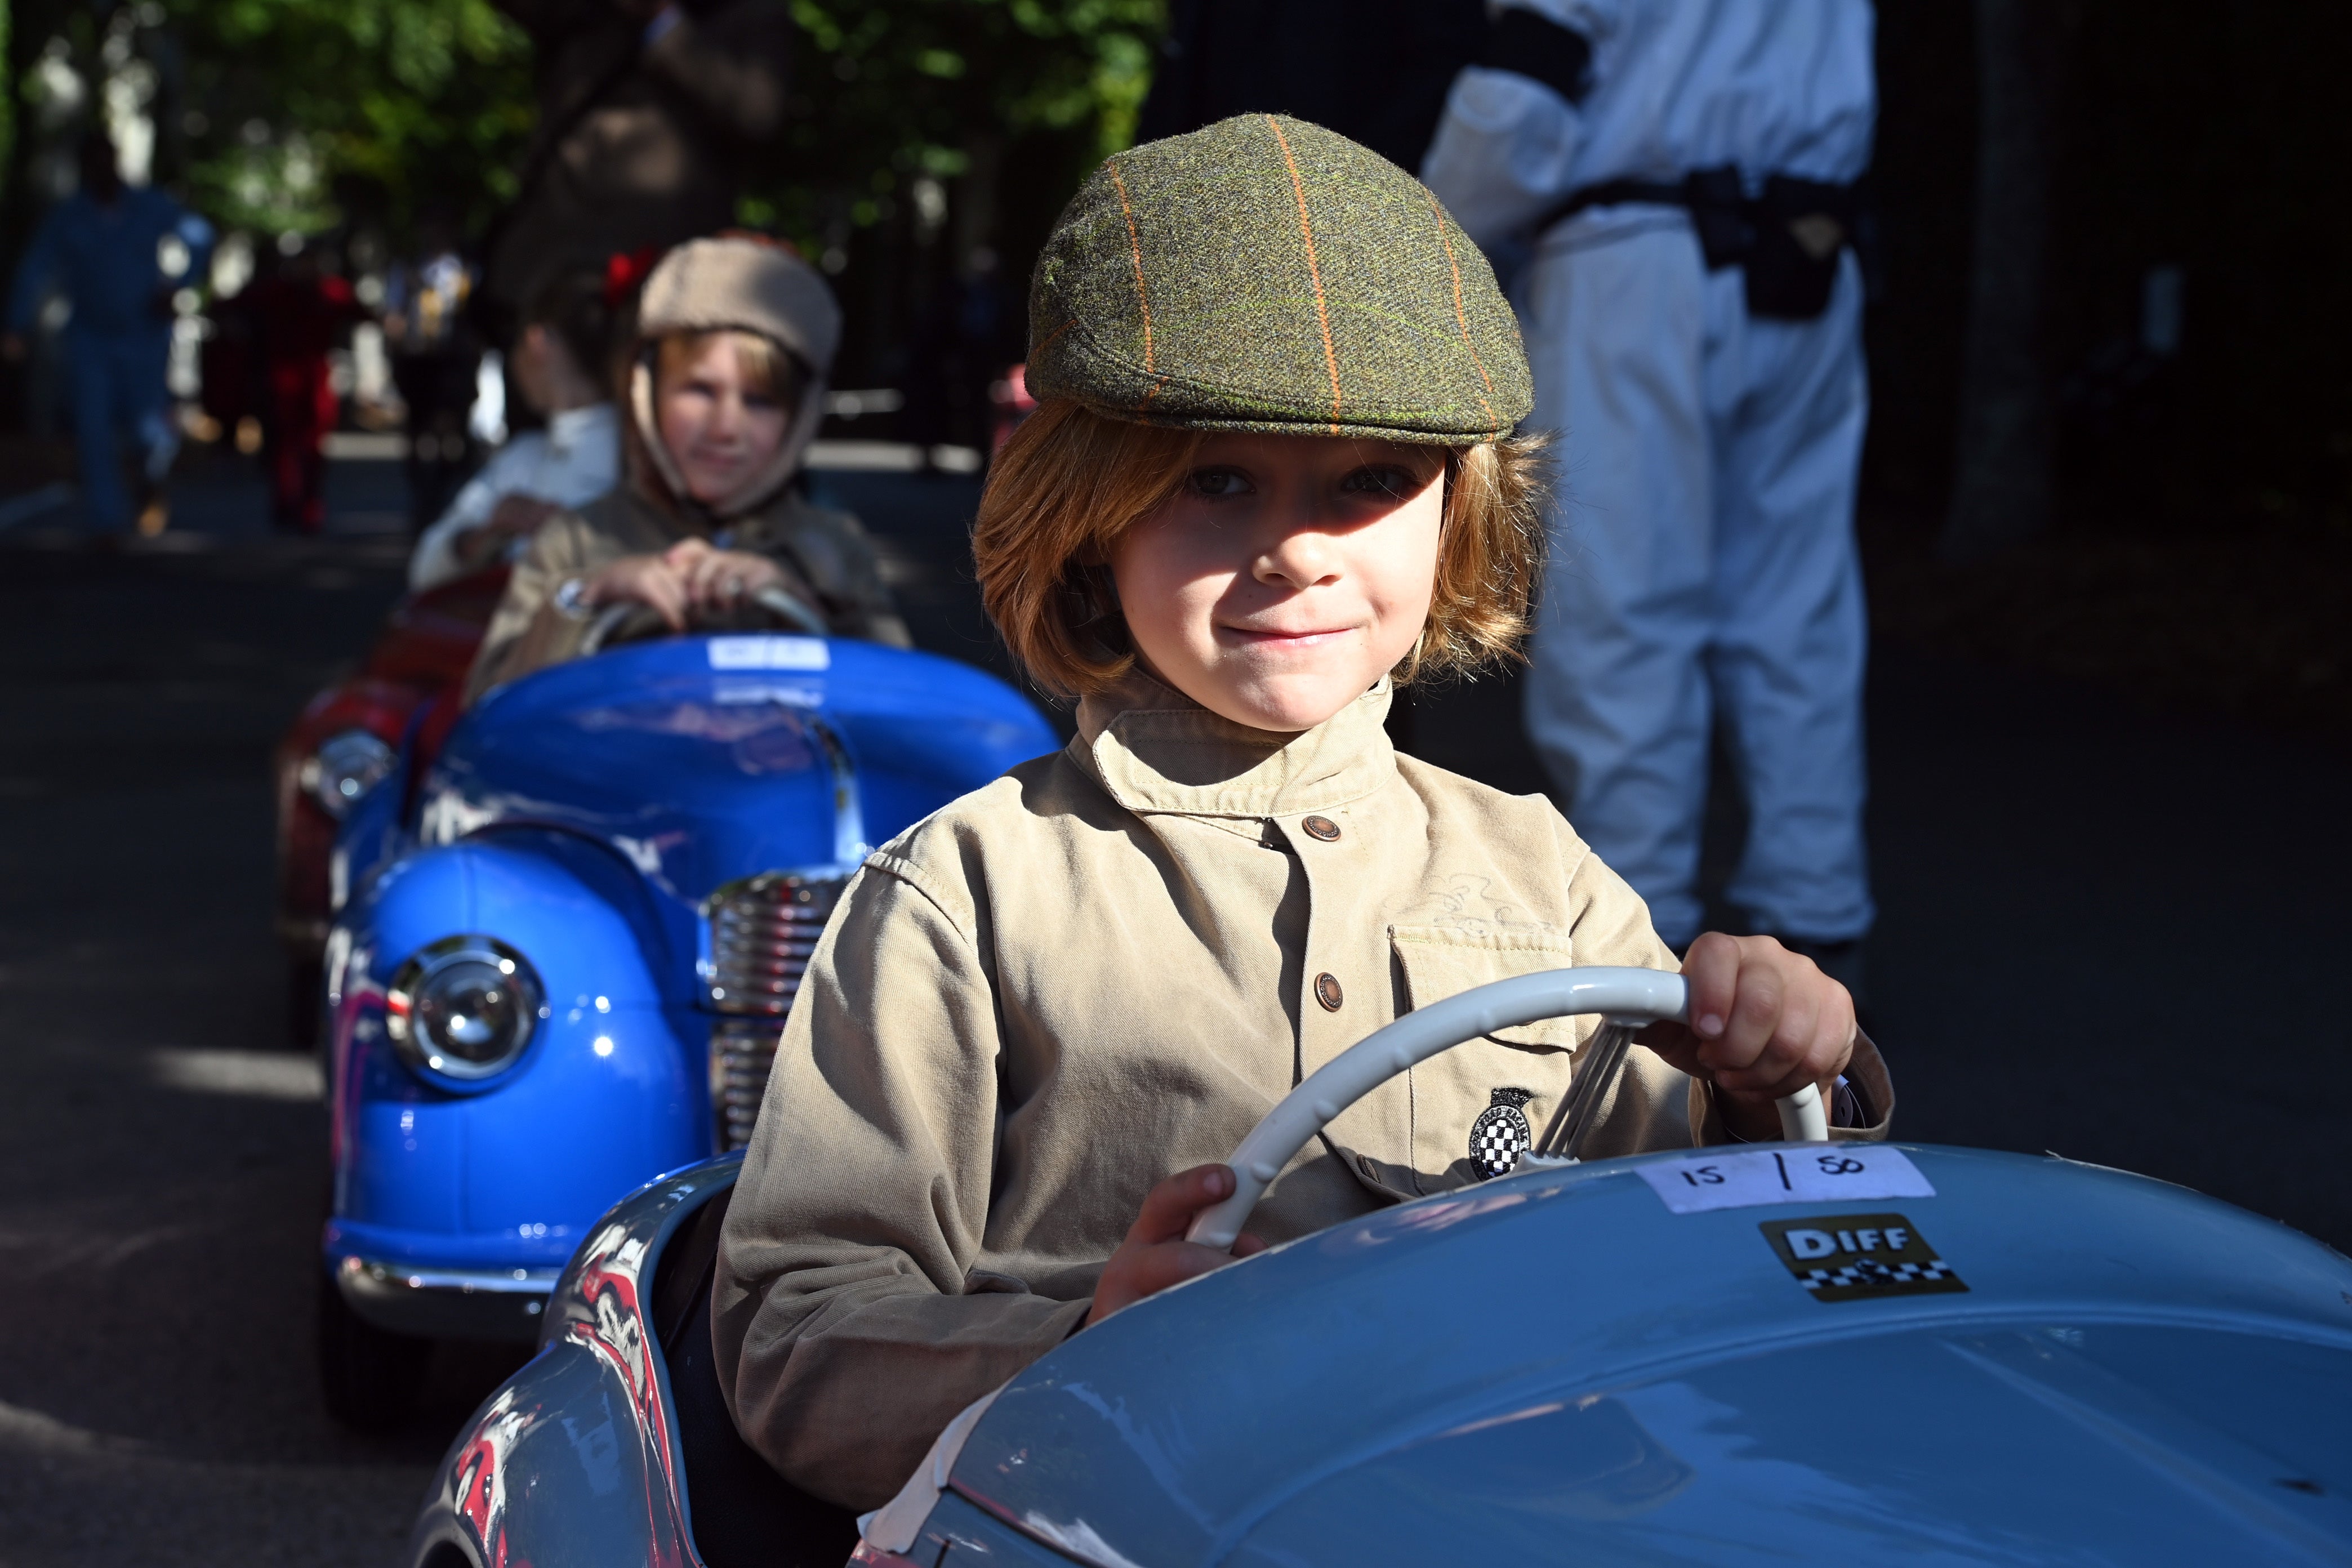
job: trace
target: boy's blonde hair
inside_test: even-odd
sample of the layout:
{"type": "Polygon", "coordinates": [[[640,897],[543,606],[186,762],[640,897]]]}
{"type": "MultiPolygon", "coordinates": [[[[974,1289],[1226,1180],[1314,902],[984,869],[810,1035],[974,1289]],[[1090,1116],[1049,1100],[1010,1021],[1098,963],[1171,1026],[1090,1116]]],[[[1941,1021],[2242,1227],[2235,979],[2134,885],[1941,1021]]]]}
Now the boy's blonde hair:
{"type": "MultiPolygon", "coordinates": [[[[1136,660],[1109,584],[1108,561],[1123,534],[1177,494],[1208,432],[1113,420],[1068,399],[1048,399],[1012,436],[992,466],[973,531],[975,564],[985,607],[1014,656],[1042,686],[1058,694],[1081,696],[1108,688],[1128,673],[1136,660]]],[[[1511,436],[1448,448],[1443,530],[1431,608],[1423,636],[1391,675],[1401,683],[1430,676],[1467,673],[1519,657],[1543,550],[1543,437],[1511,436]]]]}
{"type": "Polygon", "coordinates": [[[812,377],[810,371],[787,348],[761,333],[735,328],[669,332],[655,338],[656,384],[657,389],[693,363],[711,342],[723,338],[732,340],[745,385],[770,397],[787,409],[795,409],[812,377]]]}

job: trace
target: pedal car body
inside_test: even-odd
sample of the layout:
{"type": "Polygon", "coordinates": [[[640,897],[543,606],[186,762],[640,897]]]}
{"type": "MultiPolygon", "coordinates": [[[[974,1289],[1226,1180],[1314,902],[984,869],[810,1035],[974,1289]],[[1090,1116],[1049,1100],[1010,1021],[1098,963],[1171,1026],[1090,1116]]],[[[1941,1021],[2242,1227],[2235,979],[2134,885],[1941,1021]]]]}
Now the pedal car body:
{"type": "Polygon", "coordinates": [[[423,592],[404,595],[387,616],[358,671],[320,690],[299,712],[274,749],[272,763],[276,813],[277,930],[289,966],[289,1034],[309,1044],[317,1028],[320,964],[336,902],[329,868],[335,839],[354,802],[396,764],[402,746],[421,710],[460,689],[510,573],[502,563],[423,592]]]}
{"type": "Polygon", "coordinates": [[[800,636],[688,637],[637,644],[542,670],[489,694],[467,714],[420,777],[397,767],[353,805],[334,851],[352,894],[330,933],[326,981],[334,1194],[321,1255],[334,1290],[321,1306],[330,1404],[365,1425],[369,1399],[400,1404],[398,1343],[440,1337],[532,1338],[548,1289],[599,1212],[649,1176],[740,1144],[748,1135],[784,1012],[838,891],[872,846],[1023,759],[1051,750],[1056,738],[1026,700],[980,670],[926,654],[800,636]]]}
{"type": "MultiPolygon", "coordinates": [[[[1462,1561],[1652,1564],[1915,1561],[1951,1563],[2352,1562],[2352,1261],[2279,1225],[2164,1183],[2057,1159],[1917,1145],[1779,1143],[1535,1168],[1331,1227],[1156,1296],[1066,1342],[958,1422],[898,1501],[867,1521],[857,1561],[883,1564],[1420,1564],[1462,1561]]],[[[835,1563],[845,1522],[756,1466],[728,1425],[709,1363],[707,1233],[734,1176],[731,1159],[644,1188],[602,1221],[558,1284],[537,1356],[484,1406],[446,1458],[412,1537],[412,1563],[835,1563]]]]}

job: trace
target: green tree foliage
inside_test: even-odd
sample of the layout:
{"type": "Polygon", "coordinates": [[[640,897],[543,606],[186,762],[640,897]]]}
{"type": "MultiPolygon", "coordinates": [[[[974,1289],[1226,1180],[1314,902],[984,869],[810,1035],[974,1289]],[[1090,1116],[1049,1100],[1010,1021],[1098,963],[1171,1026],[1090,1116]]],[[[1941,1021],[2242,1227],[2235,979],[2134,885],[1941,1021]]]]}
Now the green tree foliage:
{"type": "Polygon", "coordinates": [[[802,32],[792,126],[751,216],[772,220],[807,243],[837,238],[841,223],[868,227],[889,216],[910,183],[923,176],[951,182],[1014,144],[1054,150],[1051,161],[1069,167],[1039,170],[1028,160],[1022,174],[1073,185],[1085,166],[1129,143],[1150,78],[1152,47],[1166,26],[1164,0],[794,0],[792,12],[802,32]]]}
{"type": "Polygon", "coordinates": [[[188,193],[220,222],[256,229],[316,231],[355,218],[404,229],[428,203],[476,229],[507,198],[534,119],[527,37],[487,0],[170,0],[167,10],[185,65],[180,108],[188,193]]]}
{"type": "MultiPolygon", "coordinates": [[[[317,232],[352,223],[404,236],[422,208],[436,207],[478,234],[511,190],[535,117],[529,37],[488,0],[0,0],[0,26],[13,27],[11,108],[39,96],[31,68],[50,49],[93,85],[121,66],[102,59],[109,37],[126,36],[154,68],[158,173],[224,225],[266,232],[317,232]]],[[[906,213],[909,184],[927,177],[954,190],[978,162],[987,184],[1007,152],[1019,181],[1071,186],[1093,160],[1127,143],[1150,79],[1152,46],[1164,26],[1164,0],[795,0],[794,114],[757,178],[745,216],[821,246],[906,213]]],[[[67,135],[87,107],[60,119],[47,134],[67,135]]],[[[20,185],[26,165],[22,149],[10,163],[20,185]]]]}

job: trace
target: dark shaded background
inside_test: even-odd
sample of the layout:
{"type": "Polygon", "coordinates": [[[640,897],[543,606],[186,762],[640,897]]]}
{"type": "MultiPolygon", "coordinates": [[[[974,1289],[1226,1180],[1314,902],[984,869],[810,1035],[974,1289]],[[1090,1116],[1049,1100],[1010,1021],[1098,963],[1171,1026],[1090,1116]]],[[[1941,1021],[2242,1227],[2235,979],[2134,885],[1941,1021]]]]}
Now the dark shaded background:
{"type": "MultiPolygon", "coordinates": [[[[2219,6],[2172,0],[2059,0],[2049,7],[2058,35],[2051,164],[2054,191],[2047,362],[2062,397],[2060,459],[2065,527],[2144,533],[2316,524],[2341,535],[2352,521],[2352,226],[2346,203],[2352,132],[2342,100],[2352,53],[2352,12],[2329,5],[2266,0],[2219,6]],[[2137,359],[2142,281],[2151,267],[2180,266],[2187,284],[2181,353],[2168,364],[2137,359]]],[[[1923,518],[1937,514],[1949,481],[1967,306],[1977,124],[1971,10],[1963,5],[1888,4],[1879,7],[1882,121],[1873,186],[1878,220],[1870,344],[1874,405],[1867,477],[1873,504],[1923,518]]]]}

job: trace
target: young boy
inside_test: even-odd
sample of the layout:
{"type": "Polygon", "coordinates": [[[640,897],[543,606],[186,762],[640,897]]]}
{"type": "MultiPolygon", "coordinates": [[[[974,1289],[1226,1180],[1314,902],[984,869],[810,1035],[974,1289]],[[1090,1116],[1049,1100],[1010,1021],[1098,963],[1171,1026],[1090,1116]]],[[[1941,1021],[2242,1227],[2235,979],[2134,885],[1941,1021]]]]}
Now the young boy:
{"type": "MultiPolygon", "coordinates": [[[[1043,253],[1033,289],[1030,384],[1042,401],[992,473],[974,538],[982,592],[1007,642],[1042,682],[1079,694],[1076,740],[938,813],[868,859],[808,967],[722,1237],[712,1322],[722,1380],[745,1437],[803,1489],[861,1510],[887,1501],[955,1413],[1067,1337],[1144,1296],[1232,1259],[1181,1240],[1192,1216],[1233,1190],[1223,1157],[1300,1078],[1405,1011],[1490,980],[1579,963],[1676,967],[1637,899],[1541,797],[1512,798],[1391,752],[1381,727],[1393,680],[1470,668],[1508,653],[1521,631],[1538,552],[1535,443],[1509,435],[1530,398],[1512,319],[1481,256],[1412,179],[1343,138],[1291,120],[1250,115],[1120,154],[1076,197],[1043,253]]],[[[1594,1156],[1779,1133],[1774,1098],[1845,1074],[1848,1136],[1883,1136],[1893,1094],[1841,988],[1770,941],[1706,936],[1689,952],[1696,1024],[1645,1030],[1587,1152],[1594,1156]]],[[[1474,1126],[1496,1105],[1540,1128],[1565,1097],[1589,1021],[1553,1020],[1468,1042],[1401,1076],[1341,1114],[1265,1193],[1252,1229],[1275,1242],[1507,1169],[1474,1126]]]]}
{"type": "Polygon", "coordinates": [[[603,269],[566,267],[541,280],[526,303],[510,364],[523,398],[548,421],[545,429],[524,432],[508,440],[459,490],[446,511],[420,535],[409,565],[410,591],[419,593],[488,566],[504,554],[518,553],[539,526],[564,509],[583,506],[613,489],[619,477],[619,434],[611,389],[611,337],[617,300],[611,299],[603,269]]]}
{"type": "Polygon", "coordinates": [[[670,252],[646,279],[625,372],[625,482],[576,512],[559,512],[538,527],[515,570],[467,679],[468,702],[493,686],[575,657],[600,608],[617,604],[637,605],[656,627],[761,626],[748,602],[764,588],[780,588],[820,616],[835,635],[908,645],[906,628],[892,606],[870,539],[855,518],[813,506],[790,487],[821,417],[824,379],[840,337],[840,313],[822,276],[785,247],[750,236],[694,240],[670,252]]]}

